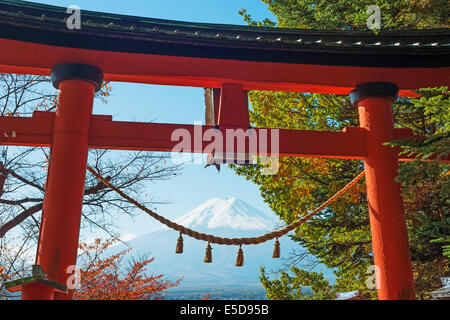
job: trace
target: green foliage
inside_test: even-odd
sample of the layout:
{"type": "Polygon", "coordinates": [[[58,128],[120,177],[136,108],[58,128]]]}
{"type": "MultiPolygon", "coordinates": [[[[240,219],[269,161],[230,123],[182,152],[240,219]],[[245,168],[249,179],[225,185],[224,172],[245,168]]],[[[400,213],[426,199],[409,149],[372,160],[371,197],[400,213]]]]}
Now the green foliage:
{"type": "Polygon", "coordinates": [[[291,272],[295,275],[293,276],[283,271],[279,280],[270,281],[266,275],[265,269],[261,266],[261,274],[260,279],[267,292],[267,297],[272,300],[326,300],[335,299],[336,295],[331,288],[329,281],[325,280],[323,274],[312,272],[308,272],[295,267],[291,268],[291,272]]]}
{"type": "Polygon", "coordinates": [[[403,150],[402,154],[415,155],[417,159],[425,160],[437,155],[438,160],[450,154],[450,93],[446,86],[441,88],[430,88],[417,90],[421,98],[405,100],[403,104],[399,105],[398,110],[409,118],[408,124],[412,128],[419,134],[425,135],[425,139],[413,139],[396,141],[388,144],[394,146],[401,146],[403,150]]]}
{"type": "MultiPolygon", "coordinates": [[[[450,258],[450,245],[447,245],[443,246],[443,255],[448,258],[450,258]]],[[[449,242],[448,240],[447,242],[449,242]]]]}
{"type": "Polygon", "coordinates": [[[423,263],[437,259],[442,255],[448,258],[444,247],[450,243],[449,229],[450,217],[450,192],[449,165],[438,162],[441,158],[450,154],[450,94],[447,87],[421,89],[416,92],[421,96],[415,99],[406,99],[397,104],[398,114],[406,126],[414,130],[416,134],[424,136],[424,139],[418,139],[394,141],[389,145],[402,147],[404,154],[413,155],[418,159],[426,160],[436,155],[435,161],[422,162],[418,161],[402,164],[398,181],[402,184],[406,210],[409,220],[410,238],[413,260],[423,263]],[[409,115],[406,119],[405,114],[409,115]]]}
{"type": "MultiPolygon", "coordinates": [[[[313,258],[335,272],[337,282],[332,285],[323,279],[323,275],[308,271],[308,266],[302,263],[282,273],[280,278],[271,280],[263,269],[260,277],[270,299],[334,299],[336,292],[360,290],[365,295],[376,299],[376,291],[369,288],[370,268],[373,264],[370,228],[365,187],[361,180],[340,199],[313,219],[296,230],[292,238],[305,248],[313,258]]],[[[413,162],[401,163],[398,181],[402,183],[416,286],[418,297],[427,299],[431,290],[440,284],[439,278],[450,272],[448,261],[449,231],[449,165],[436,162],[413,162]]],[[[362,161],[312,158],[281,158],[279,171],[275,176],[260,175],[260,164],[253,166],[230,166],[240,175],[260,186],[261,194],[272,210],[286,223],[294,222],[298,217],[311,211],[337,192],[364,169],[362,161]]],[[[366,29],[367,7],[375,3],[381,8],[382,20],[382,29],[401,29],[446,27],[448,23],[446,12],[447,1],[349,1],[262,0],[277,17],[279,27],[356,30],[366,29]]],[[[249,93],[252,109],[250,118],[253,125],[258,127],[315,130],[340,131],[346,127],[359,127],[358,112],[351,104],[347,96],[316,94],[254,91],[249,93]]],[[[415,134],[427,137],[422,140],[396,142],[392,145],[401,146],[407,152],[426,157],[439,152],[441,156],[449,153],[449,94],[447,88],[420,89],[418,98],[400,98],[394,105],[394,115],[397,128],[411,128],[415,134]]],[[[274,21],[255,22],[246,11],[239,12],[249,24],[257,26],[274,26],[274,21]]]]}
{"type": "MultiPolygon", "coordinates": [[[[447,0],[342,0],[335,1],[319,0],[261,0],[268,5],[269,10],[278,18],[278,26],[281,27],[315,29],[367,30],[367,20],[372,13],[367,13],[367,8],[371,5],[377,5],[381,11],[381,25],[382,29],[405,29],[440,28],[449,26],[448,17],[449,8],[447,0]]],[[[275,23],[267,19],[261,24],[252,20],[251,16],[244,9],[239,13],[244,16],[244,20],[253,25],[260,25],[269,26],[275,23]]]]}

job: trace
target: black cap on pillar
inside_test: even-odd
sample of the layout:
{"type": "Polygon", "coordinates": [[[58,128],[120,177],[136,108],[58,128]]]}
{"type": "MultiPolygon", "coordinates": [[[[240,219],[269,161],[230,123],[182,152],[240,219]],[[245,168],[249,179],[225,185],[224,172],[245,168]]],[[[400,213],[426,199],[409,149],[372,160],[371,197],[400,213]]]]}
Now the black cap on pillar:
{"type": "Polygon", "coordinates": [[[67,80],[83,80],[92,83],[95,87],[96,92],[100,90],[102,86],[104,78],[102,70],[96,67],[88,65],[72,63],[68,63],[64,64],[57,65],[52,68],[51,75],[53,86],[58,90],[60,82],[67,80]]]}
{"type": "Polygon", "coordinates": [[[399,88],[396,84],[385,82],[370,82],[372,83],[367,83],[359,85],[352,91],[351,90],[350,95],[351,101],[353,105],[357,104],[362,99],[370,97],[388,97],[395,101],[398,98],[399,88]]]}

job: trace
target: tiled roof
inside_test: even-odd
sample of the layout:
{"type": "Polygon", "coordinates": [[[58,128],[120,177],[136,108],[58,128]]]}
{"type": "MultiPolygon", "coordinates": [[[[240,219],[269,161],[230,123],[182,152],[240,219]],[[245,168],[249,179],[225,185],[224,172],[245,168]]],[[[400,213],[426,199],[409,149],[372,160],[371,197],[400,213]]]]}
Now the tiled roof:
{"type": "MultiPolygon", "coordinates": [[[[259,27],[184,22],[86,11],[82,10],[81,30],[68,30],[65,22],[68,16],[65,8],[15,0],[0,0],[0,38],[27,41],[31,40],[41,43],[56,45],[51,41],[60,43],[65,46],[63,37],[71,36],[70,41],[76,45],[92,46],[96,49],[112,50],[141,53],[145,52],[159,54],[195,56],[204,54],[219,58],[232,59],[239,59],[245,54],[244,60],[267,61],[274,59],[278,62],[294,62],[298,60],[304,63],[317,64],[316,58],[309,56],[306,60],[298,54],[311,53],[328,54],[320,60],[339,65],[352,65],[353,57],[348,57],[340,61],[334,58],[334,54],[382,55],[402,57],[391,63],[402,67],[415,66],[434,67],[449,66],[450,40],[450,29],[382,31],[377,35],[370,31],[332,31],[259,27]],[[417,61],[417,56],[430,58],[417,61]],[[203,53],[197,53],[199,47],[204,48],[203,53]],[[32,32],[38,32],[42,35],[38,37],[32,32]],[[175,46],[185,46],[177,51],[175,46]],[[220,48],[227,49],[221,53],[220,48]]],[[[377,62],[367,57],[364,66],[379,66],[377,62]]],[[[385,66],[390,66],[387,60],[385,66]]]]}
{"type": "Polygon", "coordinates": [[[431,294],[433,297],[434,298],[439,299],[450,298],[450,285],[447,285],[437,290],[432,292],[431,294]]]}

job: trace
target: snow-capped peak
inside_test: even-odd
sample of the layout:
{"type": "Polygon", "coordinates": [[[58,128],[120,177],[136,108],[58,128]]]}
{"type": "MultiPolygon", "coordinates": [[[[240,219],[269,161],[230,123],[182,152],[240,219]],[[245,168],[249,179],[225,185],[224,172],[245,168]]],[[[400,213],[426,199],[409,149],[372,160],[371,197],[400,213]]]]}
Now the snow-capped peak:
{"type": "Polygon", "coordinates": [[[230,228],[236,230],[273,230],[276,223],[275,218],[271,217],[241,200],[232,197],[230,198],[217,198],[211,199],[174,221],[188,228],[199,229],[207,229],[230,228]]]}

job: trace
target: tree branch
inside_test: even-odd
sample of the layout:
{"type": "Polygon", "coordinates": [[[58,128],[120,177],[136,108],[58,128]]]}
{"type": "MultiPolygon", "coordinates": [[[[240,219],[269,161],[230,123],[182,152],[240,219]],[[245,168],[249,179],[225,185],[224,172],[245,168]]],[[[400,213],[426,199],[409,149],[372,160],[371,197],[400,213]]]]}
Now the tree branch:
{"type": "Polygon", "coordinates": [[[44,203],[40,203],[25,210],[15,217],[0,227],[0,238],[5,236],[6,233],[13,228],[21,223],[26,219],[35,213],[36,213],[42,210],[43,204],[44,203]]]}
{"type": "MultiPolygon", "coordinates": [[[[36,213],[42,210],[43,206],[43,202],[35,205],[23,211],[18,215],[0,227],[0,238],[5,236],[6,233],[13,228],[21,223],[26,219],[36,213]]],[[[100,181],[96,186],[86,189],[84,194],[86,195],[93,194],[97,193],[107,187],[100,181]]],[[[106,178],[109,180],[111,177],[106,178]]]]}
{"type": "Polygon", "coordinates": [[[0,163],[0,197],[1,197],[4,191],[4,186],[8,173],[8,172],[4,167],[3,163],[1,161],[0,163]]]}

